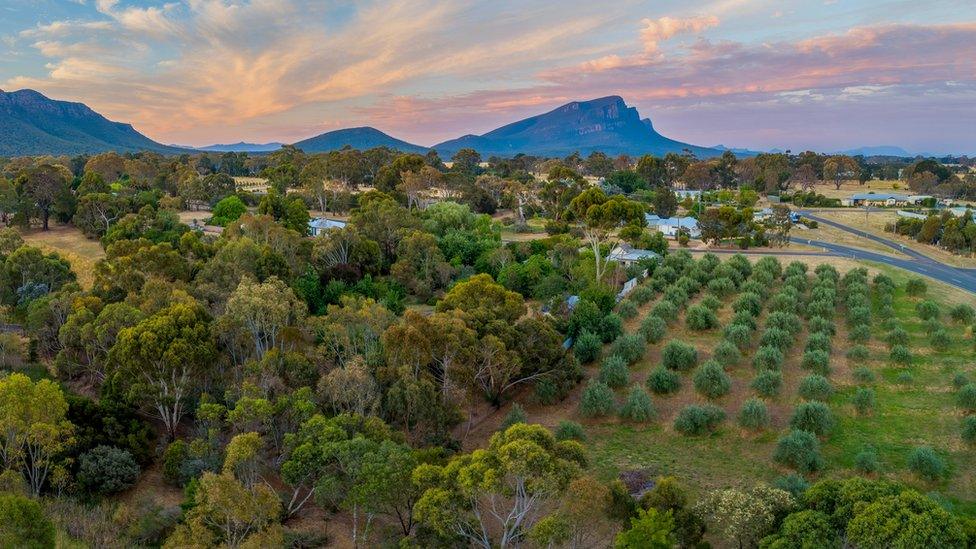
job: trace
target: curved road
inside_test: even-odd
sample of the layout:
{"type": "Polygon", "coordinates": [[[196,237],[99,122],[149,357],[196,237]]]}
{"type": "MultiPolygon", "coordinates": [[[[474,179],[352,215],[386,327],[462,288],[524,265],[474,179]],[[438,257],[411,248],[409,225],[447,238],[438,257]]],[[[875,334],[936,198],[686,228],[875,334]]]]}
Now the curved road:
{"type": "Polygon", "coordinates": [[[876,242],[888,247],[897,252],[907,255],[910,259],[904,259],[832,243],[814,240],[791,237],[791,241],[823,248],[829,251],[832,255],[872,261],[887,264],[920,274],[976,294],[976,269],[957,268],[937,261],[928,256],[894,241],[820,217],[809,211],[803,210],[798,212],[802,216],[876,242]]]}

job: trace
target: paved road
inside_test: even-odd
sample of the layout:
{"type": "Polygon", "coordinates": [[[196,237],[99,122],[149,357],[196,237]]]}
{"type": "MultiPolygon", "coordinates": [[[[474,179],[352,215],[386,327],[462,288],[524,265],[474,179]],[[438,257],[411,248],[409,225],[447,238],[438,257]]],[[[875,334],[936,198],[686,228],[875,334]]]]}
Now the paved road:
{"type": "Polygon", "coordinates": [[[884,245],[907,256],[908,260],[828,242],[791,237],[791,241],[820,247],[830,251],[833,255],[873,261],[887,264],[930,277],[976,294],[976,270],[953,267],[939,262],[928,256],[894,241],[820,217],[809,211],[798,212],[803,216],[884,245]]]}

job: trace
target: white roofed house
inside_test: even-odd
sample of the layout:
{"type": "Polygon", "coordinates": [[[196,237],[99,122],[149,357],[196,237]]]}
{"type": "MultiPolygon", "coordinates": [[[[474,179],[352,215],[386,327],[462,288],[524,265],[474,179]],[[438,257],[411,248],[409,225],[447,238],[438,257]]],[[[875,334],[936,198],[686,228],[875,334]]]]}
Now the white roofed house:
{"type": "Polygon", "coordinates": [[[626,243],[621,243],[614,248],[609,255],[609,259],[625,266],[629,266],[638,262],[644,259],[657,259],[661,256],[654,251],[634,248],[626,243]]]}
{"type": "Polygon", "coordinates": [[[308,225],[309,231],[309,235],[313,237],[333,229],[340,229],[346,227],[346,222],[320,217],[318,218],[314,218],[310,220],[308,225]]]}
{"type": "Polygon", "coordinates": [[[676,238],[680,231],[685,231],[692,238],[699,238],[701,234],[699,228],[697,219],[689,216],[683,217],[674,217],[662,218],[652,214],[645,214],[645,219],[648,227],[659,231],[669,237],[676,238]]]}

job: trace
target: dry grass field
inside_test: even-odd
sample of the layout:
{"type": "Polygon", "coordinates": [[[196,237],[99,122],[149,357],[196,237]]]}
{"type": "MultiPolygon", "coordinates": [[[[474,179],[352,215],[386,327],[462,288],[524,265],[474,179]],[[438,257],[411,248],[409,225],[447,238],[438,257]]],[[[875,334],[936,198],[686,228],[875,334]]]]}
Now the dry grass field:
{"type": "Polygon", "coordinates": [[[39,229],[32,229],[21,234],[26,242],[46,252],[56,252],[69,261],[73,270],[76,274],[79,282],[83,288],[91,288],[94,276],[94,266],[97,261],[103,258],[105,254],[98,240],[89,239],[72,225],[57,225],[52,223],[49,231],[43,231],[39,229]]]}

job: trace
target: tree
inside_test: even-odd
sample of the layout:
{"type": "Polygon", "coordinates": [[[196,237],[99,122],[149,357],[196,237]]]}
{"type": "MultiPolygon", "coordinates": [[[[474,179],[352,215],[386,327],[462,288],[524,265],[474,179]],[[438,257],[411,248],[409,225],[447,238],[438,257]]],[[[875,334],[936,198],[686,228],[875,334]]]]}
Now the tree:
{"type": "Polygon", "coordinates": [[[457,456],[444,466],[422,465],[413,472],[414,483],[424,490],[415,507],[418,520],[442,535],[459,537],[474,545],[485,549],[513,547],[531,529],[537,510],[548,501],[558,498],[585,465],[581,445],[575,441],[557,441],[547,429],[537,425],[516,424],[504,432],[494,434],[485,449],[457,456]]]}
{"type": "Polygon", "coordinates": [[[415,207],[422,208],[424,198],[436,187],[444,180],[443,174],[438,170],[430,166],[425,165],[418,171],[409,171],[401,173],[401,181],[400,188],[407,197],[407,206],[409,210],[415,207]]]}
{"type": "Polygon", "coordinates": [[[471,175],[475,174],[482,159],[481,155],[476,150],[469,148],[462,148],[455,153],[452,157],[452,170],[458,172],[471,175]]]}
{"type": "Polygon", "coordinates": [[[786,205],[777,204],[772,206],[773,214],[767,223],[769,227],[772,241],[782,247],[786,245],[789,241],[789,234],[793,224],[790,218],[791,211],[786,205]]]}
{"type": "Polygon", "coordinates": [[[237,195],[231,195],[222,199],[216,204],[212,210],[212,216],[210,223],[214,225],[225,226],[238,219],[247,212],[246,206],[237,195]]]}
{"type": "Polygon", "coordinates": [[[637,516],[630,519],[631,527],[616,536],[614,545],[615,549],[669,549],[675,546],[676,541],[673,533],[675,525],[671,511],[661,512],[654,508],[637,510],[637,516]]]}
{"type": "Polygon", "coordinates": [[[811,548],[815,547],[834,548],[839,546],[836,530],[830,521],[830,517],[822,512],[815,510],[804,510],[789,514],[786,518],[777,533],[762,540],[762,546],[771,549],[786,549],[798,547],[811,548]]]}
{"type": "Polygon", "coordinates": [[[133,485],[137,479],[140,471],[139,465],[135,461],[129,452],[115,447],[102,445],[95,448],[81,455],[79,462],[78,481],[85,489],[94,494],[103,495],[119,492],[133,485]]]}
{"type": "Polygon", "coordinates": [[[859,508],[855,507],[855,516],[847,525],[847,533],[848,541],[858,547],[872,548],[891,547],[962,547],[966,545],[966,534],[959,520],[932,500],[913,490],[906,490],[899,494],[882,497],[859,508]]]}
{"type": "Polygon", "coordinates": [[[0,494],[0,546],[5,547],[28,549],[46,549],[56,547],[56,530],[51,520],[45,516],[41,504],[24,496],[13,494],[0,494]]]}
{"type": "Polygon", "coordinates": [[[107,233],[112,224],[128,212],[124,201],[107,193],[91,193],[81,196],[72,223],[90,237],[101,237],[107,233]]]}
{"type": "Polygon", "coordinates": [[[778,521],[792,510],[795,504],[793,497],[785,491],[760,485],[749,491],[744,491],[734,488],[716,491],[707,494],[696,506],[696,510],[705,518],[710,530],[720,534],[724,539],[735,542],[739,547],[753,547],[758,545],[759,540],[771,533],[778,521]]]}
{"type": "Polygon", "coordinates": [[[572,215],[580,224],[585,238],[590,245],[595,261],[595,280],[600,282],[610,261],[609,255],[604,258],[602,250],[603,246],[612,247],[615,242],[613,232],[621,226],[629,224],[644,225],[643,208],[640,204],[618,195],[608,198],[600,188],[589,188],[571,201],[569,208],[572,215]]]}
{"type": "Polygon", "coordinates": [[[824,162],[823,173],[824,179],[832,182],[838,191],[845,180],[857,179],[860,168],[856,161],[848,156],[836,155],[830,157],[824,162]]]}
{"type": "Polygon", "coordinates": [[[287,327],[302,323],[307,313],[305,305],[284,282],[273,275],[261,284],[248,277],[244,278],[227,301],[225,314],[218,322],[222,329],[238,330],[246,336],[254,347],[254,357],[260,361],[270,349],[282,348],[283,340],[283,332],[287,327]]]}
{"type": "Polygon", "coordinates": [[[436,291],[446,285],[454,271],[453,267],[445,260],[435,237],[429,233],[415,230],[402,239],[397,248],[397,261],[390,267],[391,275],[400,282],[403,286],[422,299],[427,299],[436,291]]]}
{"type": "Polygon", "coordinates": [[[67,191],[68,175],[63,167],[44,164],[28,171],[25,175],[22,182],[23,193],[38,210],[40,214],[44,231],[49,230],[49,220],[52,209],[59,197],[67,191]]]}
{"type": "Polygon", "coordinates": [[[36,247],[24,245],[6,257],[0,270],[0,299],[9,304],[27,305],[34,300],[49,293],[57,291],[66,284],[76,279],[69,262],[56,253],[45,254],[36,247]]]}
{"type": "Polygon", "coordinates": [[[56,460],[62,452],[71,446],[73,425],[65,419],[68,406],[58,385],[50,380],[43,379],[35,383],[23,374],[15,373],[0,379],[0,456],[4,470],[15,469],[22,473],[32,494],[39,495],[50,473],[58,466],[56,460]]]}
{"type": "Polygon", "coordinates": [[[168,433],[172,438],[185,411],[185,404],[191,390],[214,369],[215,350],[206,313],[198,304],[176,303],[143,320],[136,325],[122,330],[110,352],[110,360],[117,366],[121,382],[142,402],[150,404],[155,414],[163,423],[168,433]]]}

